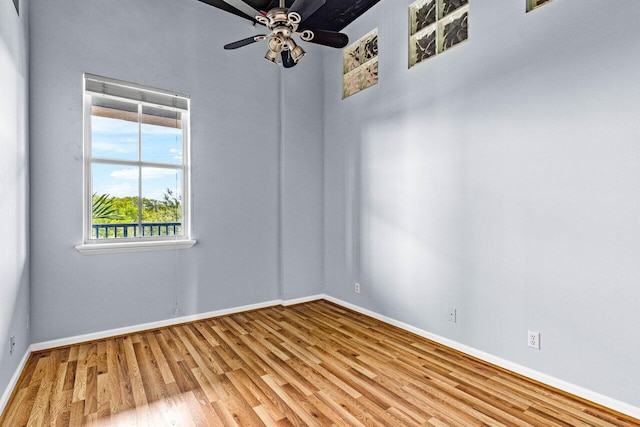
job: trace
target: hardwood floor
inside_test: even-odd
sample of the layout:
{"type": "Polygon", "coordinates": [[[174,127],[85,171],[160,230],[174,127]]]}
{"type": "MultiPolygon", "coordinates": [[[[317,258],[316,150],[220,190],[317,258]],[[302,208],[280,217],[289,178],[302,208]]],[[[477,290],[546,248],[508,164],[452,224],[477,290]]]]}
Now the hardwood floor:
{"type": "Polygon", "coordinates": [[[266,426],[345,426],[350,425],[416,426],[639,426],[632,419],[553,391],[399,329],[324,301],[318,301],[290,307],[275,307],[37,353],[31,356],[0,422],[1,426],[79,425],[266,426]]]}

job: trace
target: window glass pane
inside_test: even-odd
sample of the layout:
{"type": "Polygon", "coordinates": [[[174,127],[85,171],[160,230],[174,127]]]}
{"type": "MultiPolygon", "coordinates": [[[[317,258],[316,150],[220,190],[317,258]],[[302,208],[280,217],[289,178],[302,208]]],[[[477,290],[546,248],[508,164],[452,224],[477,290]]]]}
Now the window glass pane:
{"type": "Polygon", "coordinates": [[[182,204],[182,171],[177,169],[142,167],[142,190],[143,204],[142,217],[144,237],[182,235],[182,217],[183,213],[182,204]]]}
{"type": "Polygon", "coordinates": [[[93,157],[121,160],[138,161],[138,104],[110,100],[105,98],[93,97],[91,111],[91,148],[93,157]]]}
{"type": "Polygon", "coordinates": [[[173,164],[182,164],[183,131],[182,130],[182,113],[174,110],[165,109],[143,106],[142,113],[141,137],[142,157],[142,161],[147,162],[151,162],[173,164]]]}
{"type": "Polygon", "coordinates": [[[92,164],[92,221],[91,238],[97,239],[137,237],[138,233],[138,222],[139,212],[138,193],[139,171],[137,167],[99,164],[92,164]]]}

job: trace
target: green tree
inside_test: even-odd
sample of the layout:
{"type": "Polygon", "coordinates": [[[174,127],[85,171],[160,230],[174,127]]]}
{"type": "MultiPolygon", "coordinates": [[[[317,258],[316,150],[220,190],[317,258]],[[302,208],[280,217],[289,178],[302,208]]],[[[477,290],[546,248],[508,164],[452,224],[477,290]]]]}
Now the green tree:
{"type": "MultiPolygon", "coordinates": [[[[109,197],[108,195],[98,196],[94,195],[94,206],[99,206],[101,212],[98,216],[94,208],[93,224],[138,223],[139,217],[139,198],[131,196],[121,197],[109,197]],[[102,199],[98,204],[98,199],[102,199]]],[[[181,197],[176,195],[171,189],[167,189],[163,195],[161,200],[146,198],[142,198],[142,223],[160,223],[181,222],[182,214],[181,197]]]]}
{"type": "MultiPolygon", "coordinates": [[[[145,198],[141,200],[137,197],[130,196],[122,197],[110,197],[106,194],[101,196],[93,195],[93,224],[130,224],[126,226],[130,236],[133,235],[139,221],[140,207],[142,207],[142,224],[147,227],[145,232],[155,235],[165,235],[171,232],[169,227],[162,228],[153,226],[153,224],[164,223],[179,223],[182,219],[181,198],[168,188],[160,200],[145,198]]],[[[115,238],[115,228],[109,228],[100,230],[101,238],[115,238]]],[[[179,225],[175,231],[179,234],[182,230],[179,225]]]]}
{"type": "Polygon", "coordinates": [[[99,219],[118,220],[123,218],[117,212],[114,201],[115,198],[111,197],[107,194],[103,194],[99,196],[95,192],[92,196],[92,219],[99,219]]]}
{"type": "Polygon", "coordinates": [[[164,200],[163,202],[169,215],[173,216],[173,221],[177,221],[180,220],[182,212],[181,211],[181,196],[175,197],[174,193],[171,189],[167,188],[165,193],[163,196],[164,200]]]}

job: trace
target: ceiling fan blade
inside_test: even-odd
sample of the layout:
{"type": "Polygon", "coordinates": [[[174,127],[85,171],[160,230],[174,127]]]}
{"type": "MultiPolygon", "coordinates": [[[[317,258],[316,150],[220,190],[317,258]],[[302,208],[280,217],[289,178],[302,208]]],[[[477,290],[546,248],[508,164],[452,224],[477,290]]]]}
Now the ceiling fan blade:
{"type": "Polygon", "coordinates": [[[326,0],[296,0],[288,11],[289,14],[293,13],[297,13],[302,18],[301,21],[304,21],[312,15],[321,7],[326,3],[326,0]]]}
{"type": "Polygon", "coordinates": [[[283,66],[285,68],[291,68],[297,65],[297,64],[293,59],[291,56],[289,51],[282,51],[281,54],[283,66]]]}
{"type": "Polygon", "coordinates": [[[303,40],[313,43],[336,48],[344,48],[349,43],[349,39],[346,34],[327,30],[309,29],[302,31],[303,34],[309,32],[313,33],[313,39],[303,38],[303,40]]]}
{"type": "MultiPolygon", "coordinates": [[[[241,0],[222,0],[223,2],[248,16],[251,20],[255,21],[256,16],[264,15],[261,12],[255,9],[248,4],[241,0]]],[[[210,1],[203,0],[198,0],[204,3],[215,6],[216,5],[210,1]]]]}
{"type": "Polygon", "coordinates": [[[258,36],[254,36],[231,43],[228,44],[224,46],[225,51],[226,50],[230,50],[235,49],[246,46],[253,43],[263,40],[267,36],[261,35],[258,36]]]}

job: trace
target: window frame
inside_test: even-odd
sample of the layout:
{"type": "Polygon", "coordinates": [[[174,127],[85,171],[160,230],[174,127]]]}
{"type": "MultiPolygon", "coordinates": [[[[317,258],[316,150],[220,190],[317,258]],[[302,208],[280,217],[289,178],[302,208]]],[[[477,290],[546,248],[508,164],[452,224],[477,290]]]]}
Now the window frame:
{"type": "MultiPolygon", "coordinates": [[[[76,246],[77,250],[83,254],[98,254],[103,253],[179,249],[192,247],[197,241],[191,239],[191,210],[190,159],[190,97],[184,94],[85,73],[83,77],[83,244],[76,246]],[[147,167],[176,170],[182,173],[181,203],[182,217],[181,223],[182,235],[157,236],[143,236],[103,239],[93,237],[92,201],[93,197],[93,168],[95,164],[108,165],[115,165],[138,168],[138,197],[142,198],[142,168],[147,167]],[[102,97],[138,105],[138,160],[123,160],[94,157],[92,153],[92,130],[91,126],[92,110],[92,101],[93,97],[102,97]],[[182,162],[175,164],[143,161],[141,157],[141,144],[142,110],[143,106],[179,111],[181,115],[182,137],[182,162]],[[122,87],[134,93],[142,93],[141,98],[160,96],[174,99],[176,107],[169,106],[134,98],[103,93],[87,89],[88,80],[102,83],[106,86],[122,87]]],[[[138,217],[138,226],[143,225],[141,217],[138,217]]]]}

